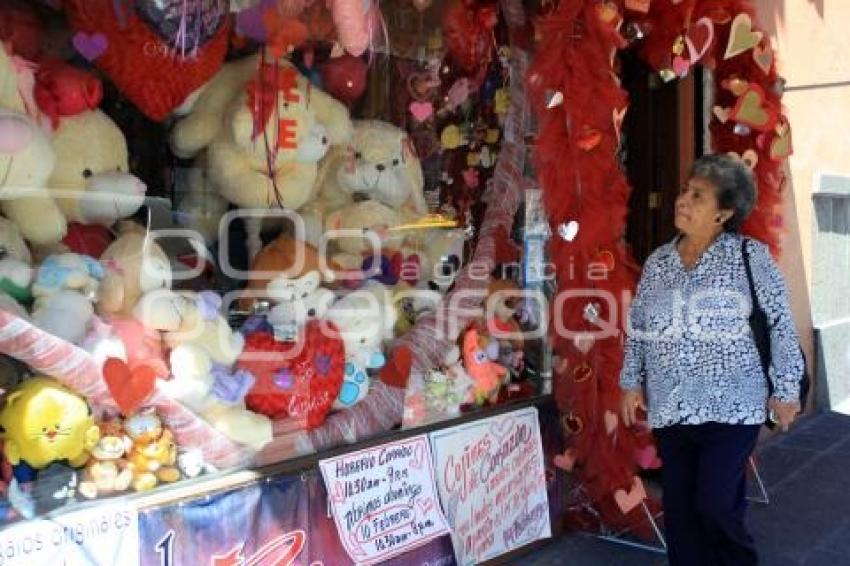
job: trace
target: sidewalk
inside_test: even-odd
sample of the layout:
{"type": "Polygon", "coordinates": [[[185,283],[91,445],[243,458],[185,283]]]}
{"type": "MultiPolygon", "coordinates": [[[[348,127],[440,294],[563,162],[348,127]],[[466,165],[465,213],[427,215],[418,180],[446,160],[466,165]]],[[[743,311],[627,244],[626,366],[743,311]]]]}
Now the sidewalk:
{"type": "MultiPolygon", "coordinates": [[[[761,445],[757,453],[760,471],[770,499],[769,505],[751,503],[749,511],[750,528],[757,541],[763,566],[838,566],[850,564],[850,416],[834,413],[823,413],[801,420],[789,433],[772,438],[761,445]]],[[[531,554],[519,558],[512,563],[518,566],[568,565],[573,566],[660,566],[666,564],[665,556],[602,541],[578,534],[570,534],[531,554]]]]}

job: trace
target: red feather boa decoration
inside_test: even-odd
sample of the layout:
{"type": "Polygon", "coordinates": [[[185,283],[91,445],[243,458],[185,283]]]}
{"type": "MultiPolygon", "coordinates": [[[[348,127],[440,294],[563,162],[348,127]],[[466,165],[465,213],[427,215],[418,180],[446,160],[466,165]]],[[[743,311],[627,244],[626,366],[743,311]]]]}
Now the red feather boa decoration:
{"type": "MultiPolygon", "coordinates": [[[[550,250],[562,288],[591,290],[584,295],[553,305],[553,326],[572,333],[554,332],[554,349],[561,361],[555,370],[555,395],[576,461],[575,471],[591,508],[578,504],[568,511],[568,522],[582,529],[628,529],[648,539],[653,535],[640,506],[624,514],[616,503],[617,490],[630,490],[638,466],[636,454],[652,450],[651,437],[646,430],[625,429],[619,422],[610,430],[606,426],[619,411],[619,375],[623,358],[622,340],[628,298],[635,288],[638,270],[622,245],[630,188],[615,156],[619,144],[613,114],[626,108],[629,99],[613,73],[612,54],[626,43],[616,28],[623,13],[623,1],[561,0],[557,8],[540,22],[538,50],[527,78],[539,124],[535,161],[553,231],[562,223],[577,220],[581,229],[573,242],[554,237],[550,250]],[[592,304],[600,320],[614,323],[616,335],[589,342],[579,334],[600,330],[586,310],[592,304]],[[564,96],[561,104],[549,104],[556,92],[564,96]],[[618,298],[611,304],[600,297],[604,294],[618,298]],[[598,277],[602,265],[606,276],[598,277]]],[[[702,16],[714,20],[715,39],[702,61],[714,65],[718,83],[717,104],[734,107],[735,97],[720,84],[732,75],[745,78],[766,92],[765,107],[780,109],[779,95],[774,92],[775,65],[765,72],[756,65],[751,52],[723,61],[731,19],[741,12],[752,14],[752,6],[743,0],[687,0],[675,5],[668,0],[655,0],[640,22],[648,34],[642,54],[657,70],[669,67],[674,39],[702,16]]],[[[710,126],[716,152],[755,150],[759,158],[755,169],[759,190],[758,205],[745,226],[746,232],[766,241],[775,253],[779,250],[778,209],[783,181],[781,160],[770,159],[769,150],[779,133],[735,135],[732,121],[722,124],[715,119],[710,126]]],[[[650,512],[659,508],[658,501],[648,500],[650,512]]]]}

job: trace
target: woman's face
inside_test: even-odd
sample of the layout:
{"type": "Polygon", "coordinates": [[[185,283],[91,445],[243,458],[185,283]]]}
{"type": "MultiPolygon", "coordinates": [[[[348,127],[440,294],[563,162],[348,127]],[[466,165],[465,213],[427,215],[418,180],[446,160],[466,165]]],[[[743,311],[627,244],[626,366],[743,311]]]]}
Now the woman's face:
{"type": "Polygon", "coordinates": [[[702,177],[692,177],[682,188],[676,200],[674,223],[677,229],[686,235],[711,236],[722,230],[723,222],[733,215],[731,211],[719,209],[715,185],[707,179],[702,177]],[[722,222],[717,222],[719,217],[722,222]]]}

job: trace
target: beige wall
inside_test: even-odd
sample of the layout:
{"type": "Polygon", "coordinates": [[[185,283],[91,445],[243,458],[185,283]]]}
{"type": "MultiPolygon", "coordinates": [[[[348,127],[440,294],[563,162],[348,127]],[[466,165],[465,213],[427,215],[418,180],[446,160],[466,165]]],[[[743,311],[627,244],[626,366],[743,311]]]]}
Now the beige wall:
{"type": "MultiPolygon", "coordinates": [[[[850,173],[850,0],[758,0],[758,22],[769,36],[777,53],[780,74],[787,80],[786,93],[783,99],[791,122],[794,152],[789,161],[790,179],[785,199],[787,228],[781,265],[788,279],[796,319],[802,336],[810,337],[812,327],[809,295],[811,291],[813,211],[812,195],[817,172],[850,173]]],[[[809,359],[813,359],[811,341],[805,345],[809,359]]]]}

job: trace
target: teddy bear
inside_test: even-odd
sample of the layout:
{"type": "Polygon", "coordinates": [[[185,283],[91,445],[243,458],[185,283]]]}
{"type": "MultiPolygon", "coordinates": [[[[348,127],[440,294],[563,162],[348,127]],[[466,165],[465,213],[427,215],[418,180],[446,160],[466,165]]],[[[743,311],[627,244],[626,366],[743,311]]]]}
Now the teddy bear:
{"type": "Polygon", "coordinates": [[[73,253],[64,253],[47,257],[38,268],[36,278],[32,286],[32,293],[35,299],[32,314],[33,323],[40,328],[58,337],[75,344],[80,344],[88,332],[90,323],[94,315],[94,306],[100,283],[104,276],[104,271],[100,263],[93,258],[73,253]]]}
{"type": "Polygon", "coordinates": [[[475,384],[463,366],[460,349],[455,345],[445,355],[439,368],[428,369],[423,377],[425,402],[429,410],[447,414],[452,416],[459,414],[461,405],[474,401],[473,393],[475,384]]]}
{"type": "Polygon", "coordinates": [[[110,117],[97,108],[101,98],[100,80],[92,74],[63,63],[47,65],[39,70],[35,93],[41,109],[50,115],[54,129],[51,141],[56,157],[56,163],[47,181],[47,186],[68,222],[108,227],[136,212],[144,202],[147,187],[140,179],[129,173],[128,150],[124,134],[110,117]]]}
{"type": "Polygon", "coordinates": [[[7,310],[23,318],[27,318],[28,314],[24,306],[30,302],[31,298],[30,286],[33,278],[32,260],[30,252],[20,232],[19,227],[8,219],[0,217],[0,309],[7,310]]]}
{"type": "Polygon", "coordinates": [[[128,467],[132,473],[132,488],[137,491],[145,491],[156,487],[160,482],[167,483],[175,482],[180,479],[180,470],[176,467],[177,459],[177,447],[172,432],[164,426],[154,410],[146,410],[128,417],[124,423],[124,429],[131,442],[131,446],[128,453],[128,467]]]}
{"type": "Polygon", "coordinates": [[[133,444],[123,430],[123,425],[120,419],[116,418],[99,423],[101,438],[91,451],[89,460],[86,464],[78,488],[79,493],[89,499],[124,491],[130,488],[133,478],[133,473],[126,458],[133,444]]]}
{"type": "Polygon", "coordinates": [[[328,215],[355,202],[374,200],[387,206],[397,213],[400,219],[409,221],[428,213],[423,191],[424,181],[420,163],[413,150],[406,132],[389,123],[371,120],[353,121],[353,135],[347,145],[332,148],[320,165],[316,183],[316,197],[302,209],[301,214],[305,224],[306,240],[316,245],[319,240],[328,215]]]}
{"type": "Polygon", "coordinates": [[[335,279],[336,264],[320,258],[318,250],[313,246],[290,236],[282,234],[266,245],[251,263],[251,274],[238,303],[241,310],[251,311],[258,301],[271,301],[268,286],[275,278],[281,282],[285,280],[296,280],[305,275],[314,272],[319,274],[322,282],[329,283],[335,279]]]}
{"type": "Polygon", "coordinates": [[[36,121],[26,113],[35,109],[26,104],[23,95],[27,90],[23,78],[19,79],[12,58],[4,46],[0,46],[0,95],[0,168],[4,172],[0,185],[0,209],[6,217],[18,226],[24,239],[33,244],[44,245],[56,243],[64,237],[67,229],[67,221],[48,190],[47,183],[56,162],[56,155],[49,138],[36,121]]]}
{"type": "MultiPolygon", "coordinates": [[[[204,167],[204,180],[213,184],[224,199],[239,207],[253,209],[283,208],[297,210],[312,198],[317,172],[317,162],[328,147],[346,142],[351,134],[351,124],[346,107],[325,93],[311,86],[307,78],[300,74],[295,66],[285,60],[266,62],[255,56],[244,60],[226,64],[204,89],[188,113],[175,127],[171,142],[173,152],[182,157],[191,157],[206,148],[206,156],[198,165],[204,167]]],[[[261,250],[262,217],[251,217],[246,220],[248,255],[252,258],[261,250]]]]}
{"type": "Polygon", "coordinates": [[[392,303],[391,294],[385,286],[375,281],[369,281],[361,288],[346,295],[333,304],[324,317],[336,326],[345,345],[346,362],[344,380],[334,408],[341,409],[351,407],[364,398],[368,392],[370,386],[369,371],[377,370],[384,366],[386,359],[382,350],[384,341],[392,338],[397,315],[392,303]]]}
{"type": "Polygon", "coordinates": [[[83,397],[51,378],[43,375],[25,380],[6,396],[0,415],[0,428],[2,432],[4,455],[15,468],[15,476],[20,483],[27,483],[34,479],[36,471],[43,469],[55,462],[66,461],[73,467],[80,467],[86,463],[90,452],[100,439],[100,430],[93,420],[91,410],[83,397]]]}
{"type": "Polygon", "coordinates": [[[221,298],[213,292],[177,292],[165,289],[147,292],[136,305],[134,314],[146,327],[162,333],[164,343],[170,348],[169,360],[172,378],[159,381],[159,388],[168,395],[184,404],[234,441],[259,449],[272,439],[271,422],[265,417],[245,410],[244,397],[253,385],[253,377],[250,373],[232,369],[244,346],[244,337],[239,333],[233,332],[224,317],[220,314],[221,298]]]}
{"type": "Polygon", "coordinates": [[[169,258],[150,233],[143,227],[128,220],[118,224],[118,238],[110,244],[100,257],[100,262],[104,270],[104,276],[96,306],[97,313],[102,316],[113,316],[130,317],[139,299],[144,293],[156,289],[167,289],[171,287],[172,279],[172,272],[169,258]]]}
{"type": "Polygon", "coordinates": [[[296,334],[310,318],[323,318],[336,298],[334,293],[328,289],[321,287],[321,277],[318,271],[311,271],[297,278],[289,278],[283,275],[275,278],[267,286],[267,294],[276,304],[272,307],[267,316],[268,321],[272,326],[277,337],[284,340],[294,340],[296,334]]]}

